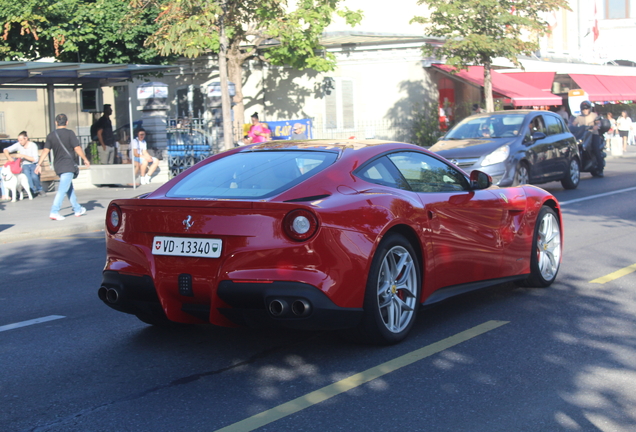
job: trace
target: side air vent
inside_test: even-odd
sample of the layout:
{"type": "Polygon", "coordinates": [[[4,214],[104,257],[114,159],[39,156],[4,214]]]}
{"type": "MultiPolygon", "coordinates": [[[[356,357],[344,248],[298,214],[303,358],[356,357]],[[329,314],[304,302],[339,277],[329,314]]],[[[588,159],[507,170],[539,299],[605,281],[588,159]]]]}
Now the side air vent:
{"type": "Polygon", "coordinates": [[[287,200],[284,202],[301,202],[314,201],[326,198],[330,196],[329,194],[325,194],[323,195],[310,196],[306,197],[298,198],[287,200]]]}

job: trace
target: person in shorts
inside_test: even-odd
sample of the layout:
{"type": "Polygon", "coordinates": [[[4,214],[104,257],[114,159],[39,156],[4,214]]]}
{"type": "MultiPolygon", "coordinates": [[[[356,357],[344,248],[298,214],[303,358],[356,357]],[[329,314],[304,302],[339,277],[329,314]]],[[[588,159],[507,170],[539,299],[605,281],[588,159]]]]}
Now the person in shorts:
{"type": "Polygon", "coordinates": [[[146,132],[142,127],[137,130],[136,136],[132,141],[131,146],[132,158],[135,165],[135,171],[139,170],[142,185],[149,184],[151,180],[152,175],[157,168],[159,163],[158,159],[150,155],[147,150],[147,144],[145,140],[146,132]]]}

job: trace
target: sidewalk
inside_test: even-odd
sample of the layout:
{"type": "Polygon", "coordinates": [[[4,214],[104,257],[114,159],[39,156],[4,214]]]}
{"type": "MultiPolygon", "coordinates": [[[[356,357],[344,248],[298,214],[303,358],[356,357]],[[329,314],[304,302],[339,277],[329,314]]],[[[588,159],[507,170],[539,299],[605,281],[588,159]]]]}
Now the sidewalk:
{"type": "MultiPolygon", "coordinates": [[[[47,197],[37,197],[30,201],[0,202],[0,244],[43,237],[60,236],[104,230],[106,209],[111,200],[121,198],[131,198],[155,190],[164,183],[158,182],[148,185],[140,186],[135,189],[131,187],[105,187],[75,190],[79,203],[87,209],[87,213],[80,217],[75,217],[73,211],[67,198],[64,199],[60,213],[67,218],[62,221],[54,221],[49,219],[50,209],[56,192],[48,193],[47,197]]],[[[626,158],[636,158],[636,146],[630,146],[625,154],[618,156],[612,156],[608,150],[606,161],[618,160],[626,158]]]]}
{"type": "Polygon", "coordinates": [[[26,199],[22,201],[12,202],[0,202],[0,244],[23,240],[55,236],[60,236],[104,230],[106,210],[111,200],[121,198],[130,198],[153,191],[162,185],[162,183],[150,183],[152,184],[136,187],[104,187],[88,189],[81,189],[75,191],[79,203],[88,210],[82,217],[75,217],[67,197],[64,198],[60,214],[67,218],[62,221],[56,221],[49,219],[50,211],[56,192],[49,192],[46,197],[36,197],[31,200],[26,199]]]}

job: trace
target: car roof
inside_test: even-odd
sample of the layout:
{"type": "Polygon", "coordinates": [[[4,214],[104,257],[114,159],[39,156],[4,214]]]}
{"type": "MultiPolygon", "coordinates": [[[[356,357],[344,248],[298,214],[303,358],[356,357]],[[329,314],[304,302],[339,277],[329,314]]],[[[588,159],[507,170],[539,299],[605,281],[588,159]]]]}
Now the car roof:
{"type": "Polygon", "coordinates": [[[373,139],[318,139],[314,140],[301,140],[297,141],[285,140],[278,140],[244,146],[246,147],[240,152],[263,151],[298,150],[307,151],[325,151],[336,152],[342,155],[366,150],[361,153],[376,153],[396,149],[416,149],[425,150],[424,148],[411,144],[399,142],[373,139]]]}

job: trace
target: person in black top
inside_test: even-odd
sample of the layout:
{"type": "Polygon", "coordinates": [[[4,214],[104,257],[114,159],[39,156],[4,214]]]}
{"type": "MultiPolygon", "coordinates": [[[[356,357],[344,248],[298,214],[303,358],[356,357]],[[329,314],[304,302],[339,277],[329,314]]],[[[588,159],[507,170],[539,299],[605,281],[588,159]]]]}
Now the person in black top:
{"type": "Polygon", "coordinates": [[[86,209],[78,204],[72,182],[74,176],[76,164],[73,154],[78,155],[84,162],[87,167],[91,166],[80,145],[78,138],[72,130],[67,129],[68,117],[64,114],[58,114],[55,118],[57,128],[46,137],[45,145],[35,170],[36,174],[40,174],[41,170],[41,165],[52,149],[54,156],[54,168],[56,173],[60,178],[57,193],[54,199],[50,214],[50,219],[57,220],[63,220],[66,218],[59,213],[61,205],[65,195],[68,197],[74,212],[75,216],[81,216],[86,213],[86,209]]]}
{"type": "Polygon", "coordinates": [[[96,132],[98,143],[98,152],[100,160],[100,164],[114,164],[115,148],[115,139],[110,116],[113,112],[110,104],[105,104],[102,117],[99,118],[96,123],[96,132]]]}

